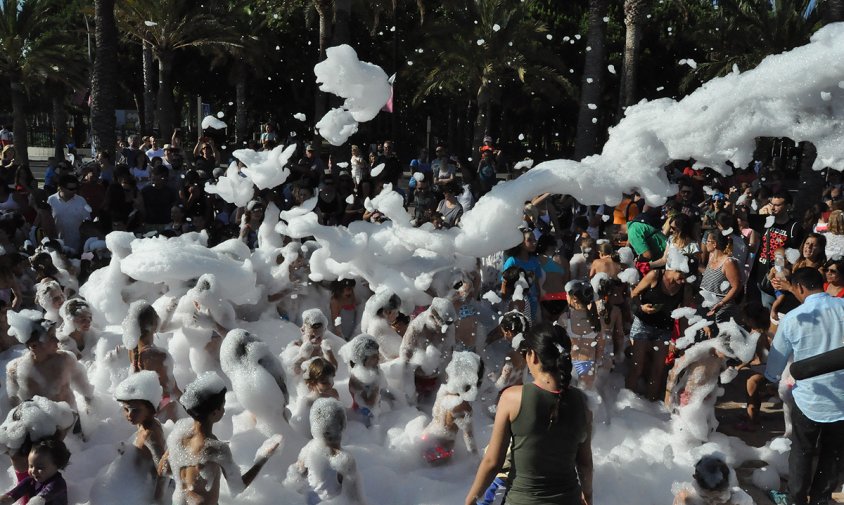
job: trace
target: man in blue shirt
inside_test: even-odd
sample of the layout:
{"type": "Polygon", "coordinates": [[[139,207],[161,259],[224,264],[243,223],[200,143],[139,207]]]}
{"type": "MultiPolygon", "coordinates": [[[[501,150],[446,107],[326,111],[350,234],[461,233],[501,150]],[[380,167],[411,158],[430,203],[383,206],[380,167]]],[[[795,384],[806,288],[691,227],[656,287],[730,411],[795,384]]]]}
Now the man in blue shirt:
{"type": "MultiPolygon", "coordinates": [[[[791,413],[792,423],[791,447],[789,458],[788,497],[773,492],[777,504],[819,505],[828,503],[837,484],[844,460],[844,370],[796,381],[793,391],[794,406],[791,413]],[[816,458],[818,466],[812,470],[816,458]]],[[[824,292],[822,274],[815,268],[799,268],[791,276],[792,292],[803,304],[782,317],[770,351],[765,375],[770,380],[778,383],[790,357],[797,361],[827,352],[844,346],[844,299],[834,298],[824,292]]]]}

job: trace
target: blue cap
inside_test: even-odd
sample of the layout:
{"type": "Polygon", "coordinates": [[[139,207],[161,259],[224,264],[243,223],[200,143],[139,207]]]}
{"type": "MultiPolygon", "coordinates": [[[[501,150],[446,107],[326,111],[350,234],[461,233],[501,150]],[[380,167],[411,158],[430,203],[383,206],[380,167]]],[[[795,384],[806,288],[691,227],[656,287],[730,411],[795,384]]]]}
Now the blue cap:
{"type": "Polygon", "coordinates": [[[414,167],[415,168],[419,166],[419,161],[416,159],[412,159],[410,163],[410,167],[414,167]]]}

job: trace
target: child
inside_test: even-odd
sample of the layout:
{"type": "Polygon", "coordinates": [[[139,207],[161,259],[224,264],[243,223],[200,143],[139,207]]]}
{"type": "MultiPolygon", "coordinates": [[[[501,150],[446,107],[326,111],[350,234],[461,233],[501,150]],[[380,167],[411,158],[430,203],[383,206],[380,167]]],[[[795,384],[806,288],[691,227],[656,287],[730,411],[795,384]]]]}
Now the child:
{"type": "Polygon", "coordinates": [[[612,341],[611,355],[612,363],[617,364],[623,362],[625,347],[625,336],[622,311],[618,305],[611,302],[613,296],[616,292],[620,282],[616,279],[612,279],[605,272],[600,272],[591,278],[590,283],[598,298],[595,302],[596,309],[602,321],[602,325],[606,330],[606,334],[610,336],[612,341]]]}
{"type": "Polygon", "coordinates": [[[604,364],[605,332],[594,302],[594,292],[591,285],[587,282],[582,280],[573,280],[566,284],[565,289],[567,293],[569,305],[568,317],[565,322],[565,326],[572,341],[572,361],[578,382],[584,389],[593,390],[597,374],[604,364]]]}
{"type": "MultiPolygon", "coordinates": [[[[450,361],[455,345],[455,332],[453,326],[456,316],[452,302],[443,298],[434,298],[429,308],[417,316],[410,324],[402,340],[400,355],[409,372],[413,374],[413,393],[408,396],[411,403],[426,401],[435,391],[439,383],[443,368],[450,361]]],[[[410,385],[406,384],[406,390],[411,391],[410,385]]]]}
{"type": "Polygon", "coordinates": [[[59,312],[62,322],[57,332],[60,349],[71,352],[79,358],[83,358],[83,352],[86,357],[92,356],[97,342],[97,334],[91,329],[92,319],[92,312],[88,302],[80,298],[75,298],[65,301],[59,312]]]}
{"type": "Polygon", "coordinates": [[[447,298],[452,301],[457,315],[457,320],[455,326],[455,336],[458,349],[476,351],[478,335],[484,333],[480,327],[479,312],[472,297],[475,291],[474,281],[467,272],[460,272],[454,279],[447,298]]]}
{"type": "Polygon", "coordinates": [[[319,398],[330,398],[339,399],[339,394],[334,387],[334,379],[337,367],[323,357],[315,357],[302,364],[303,383],[298,388],[297,401],[293,408],[290,423],[309,438],[311,437],[308,428],[309,413],[315,400],[319,398]]]}
{"type": "Polygon", "coordinates": [[[224,414],[226,389],[224,381],[215,373],[207,372],[188,385],[180,401],[191,418],[178,421],[167,439],[168,450],[162,458],[159,467],[159,475],[172,475],[176,482],[176,489],[173,496],[173,505],[183,505],[199,503],[207,505],[216,505],[219,501],[220,475],[225,476],[231,495],[236,496],[249,486],[281,443],[281,436],[277,435],[266,440],[256,453],[253,466],[242,475],[239,467],[235,462],[228,444],[217,439],[212,430],[215,423],[221,420],[224,414]]]}
{"type": "Polygon", "coordinates": [[[371,296],[366,302],[361,322],[361,331],[374,337],[379,345],[382,361],[388,361],[398,357],[403,333],[398,333],[392,325],[397,321],[401,304],[400,297],[388,289],[384,289],[371,296]]]}
{"type": "Polygon", "coordinates": [[[129,423],[137,426],[137,430],[133,445],[140,451],[143,458],[151,463],[150,469],[153,473],[165,451],[165,442],[161,424],[155,417],[157,407],[160,403],[163,391],[156,373],[151,371],[140,371],[130,376],[118,385],[114,395],[116,400],[121,403],[124,415],[129,423]]]}
{"type": "Polygon", "coordinates": [[[28,477],[28,456],[33,444],[49,438],[62,439],[75,423],[75,416],[69,405],[64,402],[55,402],[36,395],[32,400],[25,401],[11,410],[0,428],[0,451],[9,455],[18,483],[28,477]]]}
{"type": "Polygon", "coordinates": [[[356,468],[356,463],[351,454],[343,450],[341,446],[343,432],[346,426],[345,408],[338,400],[330,398],[320,398],[315,401],[309,416],[310,430],[314,435],[314,439],[308,442],[301,450],[297,462],[289,466],[284,485],[306,495],[307,505],[314,505],[341,495],[349,505],[360,505],[364,504],[360,487],[360,481],[356,468]]]}
{"type": "Polygon", "coordinates": [[[354,279],[343,279],[332,282],[330,306],[332,326],[333,332],[347,341],[351,340],[356,325],[357,317],[357,301],[354,290],[356,283],[354,279]]]}
{"type": "Polygon", "coordinates": [[[44,309],[46,319],[55,323],[61,322],[59,311],[65,301],[65,296],[59,283],[51,279],[45,279],[38,283],[36,287],[36,291],[35,300],[37,305],[44,309]]]}
{"type": "Polygon", "coordinates": [[[126,317],[123,322],[123,342],[128,351],[131,369],[133,373],[144,371],[151,371],[156,373],[163,391],[161,400],[156,406],[159,417],[164,420],[177,420],[180,415],[177,400],[182,396],[173,374],[173,360],[167,351],[158,347],[153,342],[160,325],[160,318],[154,308],[146,302],[141,300],[132,303],[126,317]]]}
{"type": "Polygon", "coordinates": [[[270,434],[279,432],[289,398],[282,365],[278,358],[271,352],[267,344],[256,336],[242,329],[234,329],[227,334],[221,347],[221,365],[224,372],[228,377],[240,404],[254,416],[261,430],[270,434]]]}
{"type": "Polygon", "coordinates": [[[0,498],[0,505],[10,505],[22,498],[28,499],[30,505],[68,505],[67,486],[60,472],[69,463],[70,453],[62,441],[52,439],[47,439],[33,445],[28,457],[29,467],[29,476],[20,482],[15,487],[0,498]]]}
{"type": "MultiPolygon", "coordinates": [[[[727,368],[727,358],[732,358],[743,364],[751,360],[755,352],[758,333],[749,334],[733,320],[725,323],[718,323],[719,334],[716,338],[698,343],[686,350],[683,356],[677,361],[669,374],[667,389],[669,396],[666,407],[677,409],[677,428],[687,433],[693,438],[704,442],[708,441],[709,434],[717,428],[718,422],[715,417],[714,408],[717,398],[723,391],[719,386],[719,377],[721,383],[728,383],[736,376],[737,371],[727,368]]],[[[678,342],[678,347],[682,347],[682,338],[678,342]]]]}
{"type": "Polygon", "coordinates": [[[341,354],[350,366],[349,391],[352,397],[352,411],[359,415],[365,425],[369,427],[376,418],[380,410],[380,403],[382,390],[386,389],[386,382],[379,366],[379,349],[377,341],[371,336],[364,334],[360,334],[353,339],[340,350],[341,354]]]}
{"type": "Polygon", "coordinates": [[[472,454],[478,454],[473,434],[471,402],[475,400],[483,372],[483,364],[478,355],[470,352],[463,351],[454,353],[451,361],[446,368],[447,382],[439,387],[433,409],[431,421],[423,431],[421,438],[422,457],[430,464],[439,464],[449,461],[453,455],[455,442],[459,430],[462,430],[467,450],[472,454]]]}
{"type": "Polygon", "coordinates": [[[121,442],[118,451],[120,456],[111,461],[104,471],[95,478],[90,494],[90,505],[111,505],[119,499],[122,505],[148,505],[156,502],[156,493],[159,481],[157,467],[166,449],[162,426],[155,417],[156,406],[160,403],[162,392],[157,375],[151,371],[141,371],[130,376],[117,385],[114,397],[121,404],[125,418],[131,424],[138,428],[130,444],[121,442]],[[131,494],[124,494],[127,488],[131,488],[131,494]]]}
{"type": "Polygon", "coordinates": [[[526,367],[526,363],[521,351],[524,336],[530,328],[530,321],[520,311],[510,311],[503,316],[499,325],[501,333],[510,346],[497,379],[493,374],[490,378],[494,380],[496,389],[499,393],[508,387],[515,385],[522,384],[526,367]]]}
{"type": "Polygon", "coordinates": [[[754,505],[753,499],[738,486],[735,474],[727,465],[720,454],[703,456],[695,465],[694,481],[690,483],[684,483],[672,486],[675,496],[673,505],[754,505]]]}
{"type": "Polygon", "coordinates": [[[337,361],[331,346],[327,340],[326,335],[333,338],[334,334],[325,332],[328,324],[327,318],[319,308],[305,310],[302,314],[301,339],[291,342],[284,351],[282,357],[285,364],[295,377],[304,371],[303,364],[312,358],[321,357],[331,363],[336,370],[337,361]]]}
{"type": "Polygon", "coordinates": [[[7,365],[7,393],[13,406],[39,395],[57,402],[66,402],[77,412],[74,390],[81,394],[88,405],[92,401],[93,389],[88,380],[85,369],[71,352],[59,350],[53,323],[44,319],[40,319],[40,312],[25,310],[19,313],[8,311],[10,330],[20,342],[27,347],[28,352],[12,361],[7,365]]]}

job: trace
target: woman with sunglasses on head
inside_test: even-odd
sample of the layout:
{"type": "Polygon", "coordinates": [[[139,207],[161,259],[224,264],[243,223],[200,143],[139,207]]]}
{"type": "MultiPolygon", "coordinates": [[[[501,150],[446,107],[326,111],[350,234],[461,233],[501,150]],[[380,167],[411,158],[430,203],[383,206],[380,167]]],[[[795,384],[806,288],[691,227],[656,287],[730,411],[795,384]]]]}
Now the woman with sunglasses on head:
{"type": "Polygon", "coordinates": [[[844,275],[841,273],[844,272],[844,257],[840,256],[836,256],[825,263],[824,268],[825,278],[824,287],[824,291],[831,296],[839,298],[844,298],[844,275]]]}
{"type": "Polygon", "coordinates": [[[504,390],[498,403],[493,430],[488,448],[480,464],[473,483],[465,500],[466,505],[477,504],[504,461],[507,450],[511,446],[513,466],[510,473],[511,483],[506,499],[507,505],[592,505],[592,483],[591,416],[584,393],[570,385],[572,376],[571,341],[562,326],[543,322],[529,330],[520,346],[533,380],[530,384],[512,386],[504,390]]]}

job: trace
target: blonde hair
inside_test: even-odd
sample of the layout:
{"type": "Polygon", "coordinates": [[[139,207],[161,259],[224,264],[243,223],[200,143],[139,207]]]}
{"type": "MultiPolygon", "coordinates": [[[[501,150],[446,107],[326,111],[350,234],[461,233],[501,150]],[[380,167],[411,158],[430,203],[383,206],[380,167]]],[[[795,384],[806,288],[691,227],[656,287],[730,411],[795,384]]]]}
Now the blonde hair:
{"type": "Polygon", "coordinates": [[[840,210],[834,210],[830,215],[828,221],[828,232],[829,232],[835,235],[844,235],[844,213],[840,210]]]}

